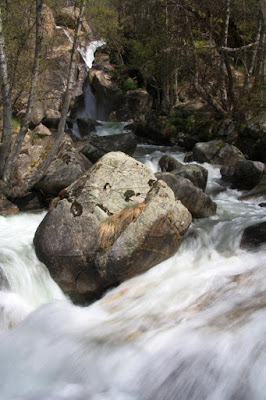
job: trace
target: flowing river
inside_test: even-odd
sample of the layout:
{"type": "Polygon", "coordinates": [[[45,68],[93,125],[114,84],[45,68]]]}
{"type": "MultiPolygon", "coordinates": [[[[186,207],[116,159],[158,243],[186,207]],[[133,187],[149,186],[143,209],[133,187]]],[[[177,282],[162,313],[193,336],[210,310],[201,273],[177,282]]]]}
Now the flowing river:
{"type": "MultiPolygon", "coordinates": [[[[222,188],[219,169],[204,164],[209,170],[208,192],[217,203],[217,215],[208,219],[194,220],[180,249],[176,255],[145,273],[125,282],[109,292],[100,300],[85,308],[74,306],[63,294],[51,278],[44,265],[39,262],[35,255],[32,242],[35,231],[45,213],[26,213],[0,218],[0,280],[2,284],[0,294],[0,399],[51,400],[266,400],[266,248],[262,246],[258,251],[248,252],[239,248],[241,236],[245,227],[266,220],[265,209],[257,204],[263,199],[253,202],[237,200],[240,192],[222,188]]],[[[135,157],[157,171],[159,157],[170,149],[143,145],[138,147],[135,157]]],[[[173,153],[177,159],[183,160],[183,153],[173,153]]]]}

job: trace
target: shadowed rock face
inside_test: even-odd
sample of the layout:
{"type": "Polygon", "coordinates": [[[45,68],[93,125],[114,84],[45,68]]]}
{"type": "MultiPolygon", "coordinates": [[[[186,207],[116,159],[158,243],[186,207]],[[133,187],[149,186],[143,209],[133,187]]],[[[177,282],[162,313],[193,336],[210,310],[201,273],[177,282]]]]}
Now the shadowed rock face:
{"type": "Polygon", "coordinates": [[[48,169],[45,175],[35,186],[37,189],[42,191],[43,193],[56,196],[62,189],[68,186],[72,183],[81,175],[87,170],[89,169],[92,164],[86,157],[81,154],[74,148],[72,140],[66,136],[63,141],[63,142],[48,169]]]}
{"type": "Polygon", "coordinates": [[[257,248],[261,245],[266,243],[266,222],[262,222],[262,223],[254,225],[251,226],[246,228],[244,232],[241,240],[240,247],[246,249],[253,250],[257,248]]]}
{"type": "Polygon", "coordinates": [[[253,189],[257,185],[258,185],[262,177],[265,172],[265,166],[263,163],[249,160],[242,161],[238,161],[234,167],[225,166],[221,168],[222,179],[227,182],[231,183],[233,188],[236,188],[242,190],[249,190],[253,189]]]}
{"type": "Polygon", "coordinates": [[[208,175],[208,171],[203,167],[199,165],[191,164],[183,164],[178,161],[172,157],[167,155],[163,155],[159,162],[162,172],[170,172],[176,176],[180,176],[189,180],[197,187],[205,191],[207,183],[208,175]]]}
{"type": "Polygon", "coordinates": [[[215,215],[217,206],[216,203],[211,200],[211,198],[204,193],[203,190],[197,187],[189,180],[181,176],[175,175],[172,173],[156,173],[156,178],[164,181],[173,191],[175,195],[176,199],[180,200],[184,206],[188,209],[194,218],[204,218],[215,215]]]}
{"type": "Polygon", "coordinates": [[[157,181],[151,170],[146,166],[120,152],[107,154],[103,157],[88,171],[62,193],[61,199],[46,216],[40,225],[35,235],[34,242],[36,253],[39,259],[46,264],[53,277],[63,290],[69,294],[75,301],[83,302],[97,296],[107,288],[148,269],[173,255],[178,249],[191,222],[191,215],[181,203],[176,201],[172,191],[163,181],[157,181]],[[116,234],[112,237],[108,246],[102,246],[99,240],[99,227],[111,220],[115,222],[116,234]],[[129,222],[120,226],[120,219],[121,211],[139,204],[144,205],[142,212],[135,218],[129,222]]]}
{"type": "Polygon", "coordinates": [[[133,155],[137,145],[137,139],[133,132],[128,132],[119,135],[99,136],[95,136],[91,135],[86,141],[84,146],[80,147],[81,153],[85,155],[90,161],[94,163],[100,159],[104,155],[109,152],[115,152],[120,151],[132,156],[133,155]]]}

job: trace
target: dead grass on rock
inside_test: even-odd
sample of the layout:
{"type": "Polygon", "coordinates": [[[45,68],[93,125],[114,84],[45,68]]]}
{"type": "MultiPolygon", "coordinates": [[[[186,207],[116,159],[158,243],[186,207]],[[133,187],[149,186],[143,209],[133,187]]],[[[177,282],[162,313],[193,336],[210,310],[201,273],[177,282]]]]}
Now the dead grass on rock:
{"type": "Polygon", "coordinates": [[[127,226],[138,218],[145,209],[147,203],[143,202],[141,203],[135,203],[128,206],[116,214],[115,214],[101,222],[98,231],[98,243],[100,248],[107,248],[111,246],[117,239],[122,232],[127,226]]]}

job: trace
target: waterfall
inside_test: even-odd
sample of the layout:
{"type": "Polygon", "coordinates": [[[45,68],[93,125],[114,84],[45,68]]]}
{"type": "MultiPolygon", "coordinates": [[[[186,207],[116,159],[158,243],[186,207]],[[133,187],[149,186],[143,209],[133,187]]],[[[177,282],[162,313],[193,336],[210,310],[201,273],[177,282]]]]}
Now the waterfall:
{"type": "MultiPolygon", "coordinates": [[[[193,221],[186,238],[176,255],[146,272],[121,284],[89,307],[76,307],[64,296],[50,277],[44,265],[37,261],[31,242],[36,228],[45,214],[22,214],[0,218],[1,267],[9,283],[0,293],[0,313],[5,316],[1,319],[0,354],[0,400],[74,400],[252,400],[265,400],[266,386],[266,311],[265,285],[266,269],[266,250],[263,246],[255,251],[250,252],[240,249],[239,243],[244,229],[248,226],[266,220],[265,211],[256,202],[238,201],[239,192],[231,189],[223,190],[218,168],[205,164],[209,171],[208,193],[212,193],[218,206],[216,216],[193,221]]],[[[158,161],[162,154],[171,152],[170,148],[140,145],[136,151],[135,158],[151,166],[155,172],[158,167],[158,161]]],[[[185,154],[172,151],[172,156],[181,161],[185,154]]]]}
{"type": "MultiPolygon", "coordinates": [[[[96,99],[94,95],[91,90],[91,88],[88,82],[85,82],[83,88],[84,104],[82,108],[76,112],[75,118],[88,118],[97,119],[98,116],[96,103],[96,99]]],[[[96,49],[105,45],[105,41],[99,40],[92,41],[83,48],[78,45],[78,50],[87,67],[87,70],[91,69],[94,58],[94,56],[96,49]]],[[[70,42],[73,43],[73,39],[67,30],[59,26],[55,28],[62,30],[70,42]]],[[[76,123],[74,122],[73,131],[79,137],[79,133],[78,128],[76,123]]]]}

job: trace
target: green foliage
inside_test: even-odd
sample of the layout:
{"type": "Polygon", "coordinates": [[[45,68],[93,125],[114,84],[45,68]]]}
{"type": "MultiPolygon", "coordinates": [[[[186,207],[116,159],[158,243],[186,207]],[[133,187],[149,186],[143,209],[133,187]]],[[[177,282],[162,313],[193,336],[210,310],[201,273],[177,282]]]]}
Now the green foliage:
{"type": "Polygon", "coordinates": [[[137,83],[131,79],[129,78],[127,79],[123,82],[123,90],[127,91],[132,90],[138,89],[137,88],[137,83]]]}
{"type": "Polygon", "coordinates": [[[16,130],[16,131],[20,129],[20,122],[18,121],[14,118],[12,120],[12,125],[14,130],[16,130]]]}

